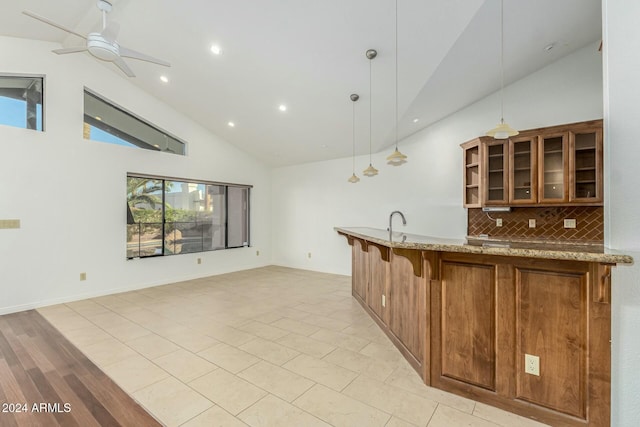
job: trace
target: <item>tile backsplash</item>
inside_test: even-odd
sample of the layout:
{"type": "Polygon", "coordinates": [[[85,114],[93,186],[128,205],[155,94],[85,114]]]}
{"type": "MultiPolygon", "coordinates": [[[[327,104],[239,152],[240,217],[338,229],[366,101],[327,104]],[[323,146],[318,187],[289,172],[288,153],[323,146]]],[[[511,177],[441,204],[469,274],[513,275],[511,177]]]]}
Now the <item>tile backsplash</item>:
{"type": "Polygon", "coordinates": [[[486,234],[490,237],[498,238],[572,241],[578,243],[591,243],[604,244],[604,207],[582,207],[515,207],[509,212],[484,212],[480,209],[468,209],[468,224],[467,235],[472,236],[477,236],[481,234],[486,234]],[[576,219],[576,228],[564,228],[564,219],[576,219]],[[529,228],[529,219],[534,219],[536,223],[536,228],[529,228]],[[496,227],[496,220],[502,218],[502,227],[496,227]]]}

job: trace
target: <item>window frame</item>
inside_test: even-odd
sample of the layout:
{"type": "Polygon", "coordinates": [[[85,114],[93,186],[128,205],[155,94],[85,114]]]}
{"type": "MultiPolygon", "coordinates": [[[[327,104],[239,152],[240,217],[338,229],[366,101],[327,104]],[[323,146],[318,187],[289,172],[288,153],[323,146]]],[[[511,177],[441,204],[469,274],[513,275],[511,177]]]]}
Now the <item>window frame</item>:
{"type": "MultiPolygon", "coordinates": [[[[102,102],[108,106],[133,119],[182,144],[183,148],[183,153],[169,153],[184,156],[188,156],[188,148],[189,144],[184,140],[167,131],[155,124],[106,97],[89,88],[84,85],[83,94],[83,124],[86,123],[129,143],[140,149],[159,152],[168,153],[160,149],[147,142],[125,132],[119,129],[114,128],[108,124],[98,121],[92,117],[87,115],[86,110],[86,106],[84,102],[84,97],[88,95],[102,102]],[[139,145],[119,136],[119,134],[125,135],[129,138],[138,141],[139,145]],[[103,128],[112,128],[116,132],[112,133],[103,128]],[[104,127],[96,126],[101,123],[104,127]]],[[[96,140],[90,138],[86,138],[88,141],[105,143],[104,141],[96,140]]]]}
{"type": "MultiPolygon", "coordinates": [[[[223,250],[243,248],[251,248],[251,191],[254,185],[225,182],[202,180],[196,179],[154,175],[130,172],[126,174],[126,179],[135,178],[148,179],[162,181],[162,200],[161,213],[162,249],[162,253],[142,256],[141,257],[139,251],[137,256],[126,256],[127,260],[170,256],[218,251],[223,250]],[[170,181],[217,186],[221,186],[225,188],[224,210],[225,214],[224,223],[225,230],[224,237],[224,247],[174,254],[167,254],[165,241],[166,235],[166,182],[170,181]],[[228,235],[229,211],[229,194],[228,189],[231,187],[245,189],[247,190],[246,222],[247,224],[247,244],[240,246],[229,246],[228,235]]],[[[129,221],[130,207],[127,201],[127,228],[130,224],[129,221]]]]}
{"type": "Polygon", "coordinates": [[[46,109],[47,111],[46,103],[47,99],[46,92],[46,74],[28,73],[10,73],[0,72],[0,78],[26,78],[41,79],[42,89],[41,93],[42,97],[42,129],[31,129],[27,127],[15,127],[19,129],[32,130],[38,132],[46,132],[46,109]]]}

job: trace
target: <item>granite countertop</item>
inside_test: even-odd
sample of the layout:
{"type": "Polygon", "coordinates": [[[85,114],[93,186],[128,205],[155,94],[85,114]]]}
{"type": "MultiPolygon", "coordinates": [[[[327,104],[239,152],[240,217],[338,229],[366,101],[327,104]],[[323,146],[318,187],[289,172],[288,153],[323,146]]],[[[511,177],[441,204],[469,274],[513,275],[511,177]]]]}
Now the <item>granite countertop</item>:
{"type": "Polygon", "coordinates": [[[463,239],[448,239],[396,232],[393,233],[392,241],[389,240],[389,232],[385,230],[363,227],[333,227],[337,232],[364,239],[370,242],[393,248],[465,253],[549,259],[568,260],[617,264],[633,264],[632,257],[600,245],[569,243],[559,243],[520,241],[506,241],[502,240],[473,238],[463,239]]]}

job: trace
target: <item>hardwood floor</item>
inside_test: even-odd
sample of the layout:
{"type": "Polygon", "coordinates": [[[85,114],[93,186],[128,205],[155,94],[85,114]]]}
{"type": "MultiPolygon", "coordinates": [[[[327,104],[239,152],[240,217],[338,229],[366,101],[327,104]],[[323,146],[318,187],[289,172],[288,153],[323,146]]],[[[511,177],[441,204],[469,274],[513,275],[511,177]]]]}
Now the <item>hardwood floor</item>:
{"type": "Polygon", "coordinates": [[[0,316],[0,425],[4,427],[33,426],[157,426],[161,425],[54,328],[35,310],[0,316]]]}

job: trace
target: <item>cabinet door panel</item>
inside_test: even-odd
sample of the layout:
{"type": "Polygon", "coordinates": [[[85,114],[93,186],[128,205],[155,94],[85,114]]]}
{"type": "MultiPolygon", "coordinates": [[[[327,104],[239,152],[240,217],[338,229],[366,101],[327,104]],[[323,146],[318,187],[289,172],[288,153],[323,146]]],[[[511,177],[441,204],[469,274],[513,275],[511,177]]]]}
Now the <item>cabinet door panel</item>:
{"type": "Polygon", "coordinates": [[[352,284],[353,288],[352,289],[353,293],[355,294],[365,302],[367,299],[367,291],[369,280],[369,254],[364,251],[362,242],[354,238],[353,251],[352,284]]]}
{"type": "Polygon", "coordinates": [[[603,173],[602,164],[602,130],[599,128],[593,128],[570,133],[570,140],[569,149],[570,153],[569,182],[569,201],[575,203],[600,203],[603,201],[602,192],[602,177],[603,173]]]}
{"type": "Polygon", "coordinates": [[[485,152],[484,185],[484,201],[486,205],[507,205],[509,196],[508,187],[508,141],[503,142],[489,142],[486,146],[485,152]]]}
{"type": "Polygon", "coordinates": [[[586,300],[587,273],[567,273],[516,269],[516,287],[517,297],[516,319],[518,331],[517,348],[517,398],[585,419],[586,327],[587,323],[586,300]],[[539,376],[525,373],[525,354],[539,356],[539,376]]]}
{"type": "Polygon", "coordinates": [[[491,390],[495,390],[495,266],[467,264],[444,261],[441,268],[441,355],[441,375],[479,386],[491,390]]]}
{"type": "Polygon", "coordinates": [[[539,165],[539,200],[543,203],[566,203],[568,200],[568,161],[567,133],[559,133],[561,134],[546,135],[540,136],[539,165]]]}
{"type": "Polygon", "coordinates": [[[509,149],[509,200],[511,205],[524,204],[531,204],[537,202],[537,176],[538,172],[536,168],[537,162],[536,154],[537,142],[537,137],[526,137],[522,138],[510,138],[509,149]]]}
{"type": "Polygon", "coordinates": [[[384,316],[384,308],[382,305],[382,296],[386,294],[386,287],[388,276],[389,266],[389,262],[383,260],[381,251],[377,246],[369,245],[370,280],[368,294],[367,304],[380,319],[386,324],[386,320],[384,316]]]}
{"type": "MultiPolygon", "coordinates": [[[[423,363],[423,356],[426,322],[425,306],[426,302],[426,283],[424,278],[415,276],[411,262],[406,257],[394,255],[391,258],[388,305],[389,311],[389,329],[407,349],[420,365],[423,363]]],[[[416,251],[417,257],[421,253],[416,251]]]]}

